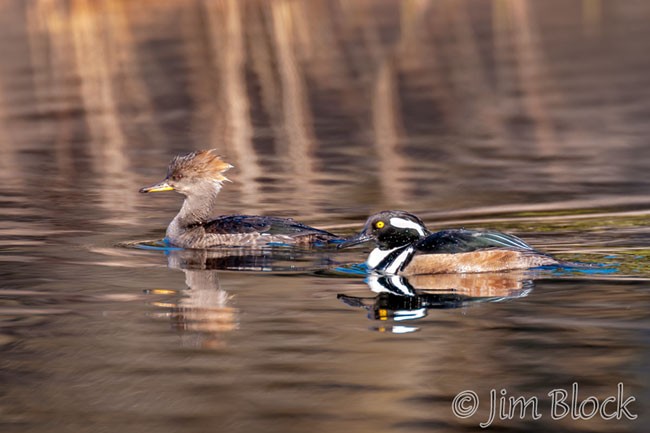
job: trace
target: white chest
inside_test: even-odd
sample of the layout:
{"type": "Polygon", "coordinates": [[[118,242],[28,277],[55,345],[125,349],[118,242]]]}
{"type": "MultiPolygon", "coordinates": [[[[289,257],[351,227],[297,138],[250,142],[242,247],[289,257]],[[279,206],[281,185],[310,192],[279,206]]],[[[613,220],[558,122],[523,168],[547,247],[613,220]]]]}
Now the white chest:
{"type": "Polygon", "coordinates": [[[369,269],[373,271],[375,270],[390,274],[396,274],[402,266],[410,257],[413,252],[413,247],[409,246],[410,247],[399,247],[387,250],[383,250],[379,248],[375,248],[370,254],[366,263],[369,269]],[[400,252],[397,250],[403,250],[400,252]]]}

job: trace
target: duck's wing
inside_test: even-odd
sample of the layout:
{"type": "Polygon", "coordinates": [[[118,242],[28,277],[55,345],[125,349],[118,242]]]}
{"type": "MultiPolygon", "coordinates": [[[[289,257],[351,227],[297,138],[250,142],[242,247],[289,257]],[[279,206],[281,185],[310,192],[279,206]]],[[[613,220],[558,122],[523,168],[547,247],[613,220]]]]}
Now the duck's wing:
{"type": "Polygon", "coordinates": [[[340,239],[335,235],[323,230],[317,229],[298,222],[290,218],[283,218],[266,216],[244,215],[230,215],[226,216],[221,216],[204,224],[205,233],[218,234],[238,234],[257,233],[276,236],[285,236],[293,238],[311,237],[315,240],[327,241],[331,240],[340,239]]]}
{"type": "Polygon", "coordinates": [[[419,241],[415,245],[416,252],[427,253],[431,253],[450,254],[468,252],[484,249],[492,249],[496,248],[521,250],[534,252],[535,250],[521,239],[515,236],[499,232],[477,231],[460,229],[456,230],[445,230],[434,233],[419,241]]]}

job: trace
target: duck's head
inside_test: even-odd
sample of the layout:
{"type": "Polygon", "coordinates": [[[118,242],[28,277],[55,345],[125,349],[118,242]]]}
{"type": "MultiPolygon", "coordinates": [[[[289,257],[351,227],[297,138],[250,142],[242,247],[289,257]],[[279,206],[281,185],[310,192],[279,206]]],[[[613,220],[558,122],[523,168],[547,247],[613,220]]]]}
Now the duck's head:
{"type": "Polygon", "coordinates": [[[391,210],[380,212],[369,217],[362,231],[356,235],[339,244],[339,249],[369,241],[374,240],[380,249],[391,249],[410,244],[430,234],[421,220],[416,216],[404,211],[391,210]]]}
{"type": "Polygon", "coordinates": [[[192,152],[188,154],[175,156],[169,165],[166,178],[157,184],[147,187],[141,188],[139,192],[144,193],[170,191],[176,191],[186,196],[205,191],[209,191],[220,190],[222,182],[229,180],[222,174],[234,166],[222,160],[216,153],[215,149],[192,152]]]}

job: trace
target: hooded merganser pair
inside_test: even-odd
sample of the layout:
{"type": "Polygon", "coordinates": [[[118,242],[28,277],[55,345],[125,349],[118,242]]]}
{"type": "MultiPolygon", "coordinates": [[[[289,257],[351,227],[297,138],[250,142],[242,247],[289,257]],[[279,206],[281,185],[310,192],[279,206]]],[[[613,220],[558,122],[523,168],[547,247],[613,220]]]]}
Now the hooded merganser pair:
{"type": "Polygon", "coordinates": [[[386,274],[406,276],[429,274],[492,272],[520,269],[525,269],[549,265],[559,265],[558,261],[550,256],[537,251],[520,239],[514,236],[498,232],[465,230],[465,229],[446,230],[433,233],[429,231],[418,217],[403,211],[384,211],[369,217],[362,231],[338,245],[342,248],[373,240],[377,246],[370,254],[366,263],[370,271],[386,274]]]}
{"type": "Polygon", "coordinates": [[[176,191],[185,196],[185,200],[179,212],[169,225],[166,232],[166,238],[174,246],[185,248],[208,248],[218,246],[262,246],[275,243],[305,245],[326,243],[340,239],[334,234],[305,225],[288,218],[246,215],[233,215],[212,217],[223,182],[228,180],[223,173],[234,166],[220,159],[214,149],[193,152],[185,155],[176,156],[169,165],[166,178],[157,184],[140,189],[141,193],[176,191]]]}
{"type": "Polygon", "coordinates": [[[223,182],[228,180],[223,173],[233,167],[221,159],[213,150],[203,150],[175,157],[169,165],[166,178],[158,184],[140,189],[142,193],[169,191],[177,191],[186,197],[180,211],[168,226],[166,233],[167,240],[173,245],[184,248],[209,248],[219,246],[262,246],[272,244],[309,245],[335,242],[344,247],[374,240],[378,246],[370,254],[367,261],[368,270],[385,274],[406,276],[426,274],[491,272],[560,264],[556,259],[535,250],[517,237],[497,232],[458,230],[445,230],[432,234],[418,217],[403,211],[384,211],[369,217],[363,230],[354,237],[344,240],[334,234],[305,225],[288,218],[247,215],[212,216],[223,182]]]}

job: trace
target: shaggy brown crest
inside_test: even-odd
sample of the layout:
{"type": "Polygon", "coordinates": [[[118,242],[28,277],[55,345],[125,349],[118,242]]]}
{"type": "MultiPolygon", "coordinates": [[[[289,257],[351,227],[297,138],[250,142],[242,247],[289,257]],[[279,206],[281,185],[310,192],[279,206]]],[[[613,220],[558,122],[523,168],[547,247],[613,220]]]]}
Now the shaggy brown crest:
{"type": "Polygon", "coordinates": [[[222,160],[220,156],[216,154],[216,149],[205,150],[195,151],[185,155],[176,156],[171,162],[168,169],[167,178],[172,180],[177,181],[185,177],[194,177],[207,178],[219,181],[229,181],[223,174],[223,173],[234,166],[222,160]]]}

